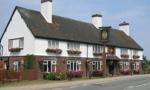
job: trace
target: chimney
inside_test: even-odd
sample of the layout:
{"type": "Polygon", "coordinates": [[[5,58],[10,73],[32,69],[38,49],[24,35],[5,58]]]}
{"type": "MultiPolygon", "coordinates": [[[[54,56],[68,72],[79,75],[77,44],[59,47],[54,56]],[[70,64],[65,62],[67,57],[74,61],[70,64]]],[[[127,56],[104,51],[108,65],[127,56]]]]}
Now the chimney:
{"type": "Polygon", "coordinates": [[[48,23],[52,23],[52,0],[41,0],[41,13],[45,19],[48,23]]]}
{"type": "Polygon", "coordinates": [[[102,28],[102,15],[98,14],[94,14],[93,16],[92,14],[92,23],[98,30],[101,26],[102,28]]]}
{"type": "Polygon", "coordinates": [[[120,23],[119,26],[119,30],[122,30],[125,34],[129,36],[130,34],[129,27],[129,23],[128,23],[124,21],[125,22],[120,23]]]}

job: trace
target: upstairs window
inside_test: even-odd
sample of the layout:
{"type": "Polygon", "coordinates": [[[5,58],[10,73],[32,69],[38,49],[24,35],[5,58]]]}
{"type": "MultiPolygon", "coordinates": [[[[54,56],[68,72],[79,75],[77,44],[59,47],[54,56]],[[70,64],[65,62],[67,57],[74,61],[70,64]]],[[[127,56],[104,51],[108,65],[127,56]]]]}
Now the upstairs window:
{"type": "Polygon", "coordinates": [[[68,45],[67,45],[69,50],[78,50],[79,52],[80,48],[80,44],[79,43],[69,42],[68,41],[68,45]]]}
{"type": "Polygon", "coordinates": [[[137,50],[133,50],[133,55],[137,56],[138,55],[138,51],[137,50]]]}
{"type": "Polygon", "coordinates": [[[121,55],[128,55],[128,49],[126,48],[121,48],[121,55]]]}
{"type": "Polygon", "coordinates": [[[53,40],[49,40],[48,43],[48,48],[54,49],[59,48],[59,41],[53,40]]]}
{"type": "Polygon", "coordinates": [[[103,47],[98,45],[93,45],[93,52],[96,53],[103,53],[103,47]]]}
{"type": "Polygon", "coordinates": [[[9,44],[8,48],[9,46],[9,49],[16,48],[23,48],[24,44],[24,38],[17,38],[15,39],[9,39],[8,46],[9,44]]]}

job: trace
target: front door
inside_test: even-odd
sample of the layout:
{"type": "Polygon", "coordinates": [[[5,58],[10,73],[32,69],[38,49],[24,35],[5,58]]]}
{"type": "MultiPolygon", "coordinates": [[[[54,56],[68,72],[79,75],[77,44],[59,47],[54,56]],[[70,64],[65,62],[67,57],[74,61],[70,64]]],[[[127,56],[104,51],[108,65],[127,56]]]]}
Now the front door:
{"type": "Polygon", "coordinates": [[[108,63],[109,67],[108,65],[109,71],[108,69],[109,73],[109,74],[113,75],[114,73],[114,62],[113,61],[109,61],[109,65],[108,63]]]}

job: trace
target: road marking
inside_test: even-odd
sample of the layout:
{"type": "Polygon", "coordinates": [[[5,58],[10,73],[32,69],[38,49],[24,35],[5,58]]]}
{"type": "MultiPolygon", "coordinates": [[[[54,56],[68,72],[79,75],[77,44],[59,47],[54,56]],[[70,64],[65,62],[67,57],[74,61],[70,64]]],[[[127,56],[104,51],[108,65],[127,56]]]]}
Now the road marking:
{"type": "Polygon", "coordinates": [[[54,88],[56,89],[51,89],[54,90],[62,90],[62,88],[54,88]]]}
{"type": "Polygon", "coordinates": [[[149,84],[150,84],[150,83],[143,83],[145,84],[141,84],[136,86],[129,86],[125,89],[122,90],[128,90],[134,88],[145,86],[149,84]]]}
{"type": "Polygon", "coordinates": [[[84,84],[81,86],[88,86],[88,84],[84,84]]]}
{"type": "Polygon", "coordinates": [[[68,87],[71,88],[76,88],[78,86],[70,86],[72,87],[68,87]]]}

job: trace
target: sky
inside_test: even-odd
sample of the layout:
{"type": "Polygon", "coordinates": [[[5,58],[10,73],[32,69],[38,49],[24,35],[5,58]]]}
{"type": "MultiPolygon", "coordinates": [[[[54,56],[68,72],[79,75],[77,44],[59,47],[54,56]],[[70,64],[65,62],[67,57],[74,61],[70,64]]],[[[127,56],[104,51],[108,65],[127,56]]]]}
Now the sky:
{"type": "MultiPolygon", "coordinates": [[[[99,14],[103,15],[103,26],[111,26],[114,28],[118,28],[118,26],[121,22],[125,21],[129,23],[130,25],[130,35],[139,45],[143,47],[145,56],[150,59],[150,53],[149,55],[150,45],[150,36],[150,32],[149,28],[150,24],[150,0],[53,0],[53,14],[56,15],[67,17],[82,21],[89,22],[90,24],[91,20],[91,16],[94,14],[99,14]]],[[[42,0],[0,0],[0,36],[4,30],[13,11],[15,7],[15,6],[19,6],[35,10],[40,11],[40,1],[42,0]]]]}

